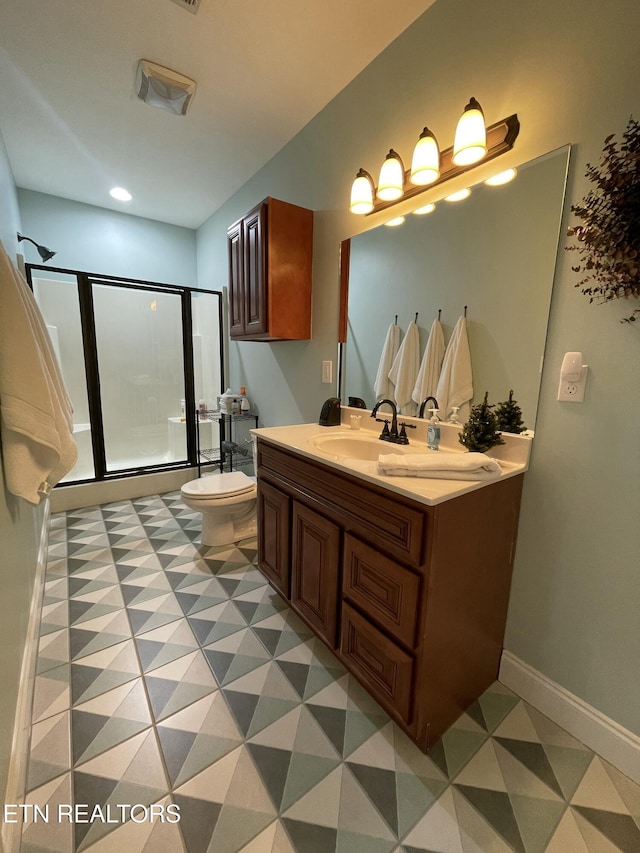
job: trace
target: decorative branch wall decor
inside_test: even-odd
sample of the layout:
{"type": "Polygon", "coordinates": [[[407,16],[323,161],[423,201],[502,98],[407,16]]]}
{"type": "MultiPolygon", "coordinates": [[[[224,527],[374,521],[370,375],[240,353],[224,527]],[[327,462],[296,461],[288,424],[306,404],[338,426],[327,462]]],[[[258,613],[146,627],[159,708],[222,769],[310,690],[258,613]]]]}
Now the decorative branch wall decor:
{"type": "MultiPolygon", "coordinates": [[[[576,285],[591,301],[600,303],[620,298],[640,297],[640,123],[631,117],[619,145],[614,141],[615,133],[606,138],[599,166],[587,165],[585,175],[595,186],[580,204],[570,208],[583,223],[570,228],[567,235],[576,237],[579,244],[565,247],[570,251],[578,251],[580,260],[572,269],[584,276],[576,285]]],[[[640,319],[640,308],[636,308],[623,322],[631,322],[640,319]]]]}

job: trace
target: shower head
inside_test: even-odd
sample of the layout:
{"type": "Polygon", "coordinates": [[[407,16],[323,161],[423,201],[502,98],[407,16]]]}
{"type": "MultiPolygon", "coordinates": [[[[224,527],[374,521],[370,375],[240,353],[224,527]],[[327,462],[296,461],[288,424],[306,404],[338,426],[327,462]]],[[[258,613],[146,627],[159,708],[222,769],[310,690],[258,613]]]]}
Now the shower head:
{"type": "Polygon", "coordinates": [[[50,260],[51,258],[55,256],[56,252],[51,250],[44,246],[38,244],[32,239],[23,235],[18,232],[17,235],[18,242],[22,242],[24,240],[31,242],[36,248],[43,262],[50,260]]]}

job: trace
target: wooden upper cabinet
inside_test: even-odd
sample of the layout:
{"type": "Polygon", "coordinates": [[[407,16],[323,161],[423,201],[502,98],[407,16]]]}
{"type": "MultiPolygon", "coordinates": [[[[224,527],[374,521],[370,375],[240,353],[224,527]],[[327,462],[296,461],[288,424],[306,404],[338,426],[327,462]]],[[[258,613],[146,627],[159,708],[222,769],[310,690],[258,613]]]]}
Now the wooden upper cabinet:
{"type": "Polygon", "coordinates": [[[267,198],[240,220],[234,223],[228,230],[230,337],[236,340],[274,341],[279,340],[303,340],[311,338],[311,298],[313,231],[313,211],[272,198],[267,198]]]}

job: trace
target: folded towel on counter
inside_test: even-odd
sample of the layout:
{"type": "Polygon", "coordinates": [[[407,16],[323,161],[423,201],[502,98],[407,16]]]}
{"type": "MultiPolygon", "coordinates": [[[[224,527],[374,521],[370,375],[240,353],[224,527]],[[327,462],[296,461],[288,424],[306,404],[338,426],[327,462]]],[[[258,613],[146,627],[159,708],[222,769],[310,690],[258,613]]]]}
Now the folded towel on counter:
{"type": "Polygon", "coordinates": [[[475,481],[497,479],[503,472],[498,462],[482,453],[475,452],[461,453],[437,451],[426,454],[407,455],[399,454],[383,454],[378,457],[378,473],[393,476],[411,476],[427,478],[475,481]]]}
{"type": "MultiPolygon", "coordinates": [[[[444,337],[442,326],[438,319],[434,319],[432,325],[425,350],[412,394],[413,399],[418,405],[429,396],[436,396],[437,387],[443,358],[445,350],[444,337]]],[[[446,416],[446,412],[441,412],[442,419],[446,416]]]]}
{"type": "Polygon", "coordinates": [[[389,378],[395,385],[395,401],[398,408],[398,412],[404,415],[415,416],[417,407],[412,399],[412,394],[419,368],[419,352],[420,348],[419,331],[416,324],[413,320],[409,325],[406,333],[396,357],[388,374],[389,378]]]}
{"type": "Polygon", "coordinates": [[[445,419],[451,407],[459,407],[459,422],[465,422],[468,418],[470,411],[470,401],[473,396],[473,383],[471,359],[467,331],[467,322],[465,317],[461,316],[457,322],[446,350],[435,396],[439,404],[441,416],[445,419]]]}
{"type": "Polygon", "coordinates": [[[389,372],[393,364],[399,349],[401,330],[397,324],[391,324],[388,330],[381,355],[377,373],[374,385],[374,390],[377,399],[387,398],[395,401],[393,384],[389,378],[389,372]]]}

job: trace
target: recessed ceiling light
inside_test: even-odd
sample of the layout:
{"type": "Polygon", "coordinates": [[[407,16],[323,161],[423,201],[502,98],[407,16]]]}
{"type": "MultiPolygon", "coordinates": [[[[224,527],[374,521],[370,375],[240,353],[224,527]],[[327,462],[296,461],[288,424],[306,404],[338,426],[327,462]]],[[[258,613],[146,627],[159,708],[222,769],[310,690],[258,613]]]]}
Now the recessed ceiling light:
{"type": "Polygon", "coordinates": [[[468,187],[445,197],[445,201],[451,202],[455,202],[460,201],[467,198],[471,194],[471,190],[468,187]]]}
{"type": "Polygon", "coordinates": [[[511,168],[489,178],[484,181],[484,183],[490,186],[499,186],[508,183],[516,176],[517,172],[516,168],[511,168]]]}
{"type": "Polygon", "coordinates": [[[114,199],[125,202],[132,200],[132,195],[125,189],[121,187],[115,187],[110,190],[110,194],[114,199]]]}

